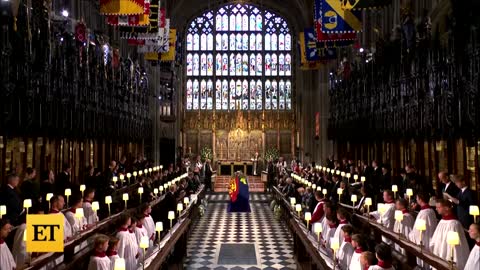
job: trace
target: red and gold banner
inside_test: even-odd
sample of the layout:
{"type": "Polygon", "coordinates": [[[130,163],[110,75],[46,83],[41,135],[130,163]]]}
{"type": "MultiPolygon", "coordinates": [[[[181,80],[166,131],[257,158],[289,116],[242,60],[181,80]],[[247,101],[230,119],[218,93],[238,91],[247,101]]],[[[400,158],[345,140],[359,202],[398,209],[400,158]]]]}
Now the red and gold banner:
{"type": "Polygon", "coordinates": [[[145,0],[100,0],[100,13],[107,15],[137,15],[144,14],[145,10],[145,0]]]}

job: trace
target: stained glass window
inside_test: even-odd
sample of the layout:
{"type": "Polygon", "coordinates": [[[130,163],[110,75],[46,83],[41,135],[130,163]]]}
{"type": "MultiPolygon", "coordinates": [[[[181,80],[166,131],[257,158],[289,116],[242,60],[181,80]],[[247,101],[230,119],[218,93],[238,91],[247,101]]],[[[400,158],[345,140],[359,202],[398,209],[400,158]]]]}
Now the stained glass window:
{"type": "Polygon", "coordinates": [[[246,4],[227,4],[206,12],[191,21],[186,33],[186,64],[185,101],[187,110],[292,110],[292,38],[290,30],[286,21],[275,13],[246,4]]]}

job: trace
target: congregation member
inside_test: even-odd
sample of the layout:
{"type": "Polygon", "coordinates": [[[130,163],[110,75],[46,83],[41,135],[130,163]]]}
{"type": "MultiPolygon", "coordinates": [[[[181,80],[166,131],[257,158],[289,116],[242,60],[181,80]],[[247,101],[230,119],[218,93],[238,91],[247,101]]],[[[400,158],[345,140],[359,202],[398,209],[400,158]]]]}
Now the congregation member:
{"type": "Polygon", "coordinates": [[[392,252],[390,246],[386,244],[383,243],[379,244],[375,247],[375,254],[377,261],[377,265],[373,265],[368,268],[368,270],[392,270],[396,269],[392,266],[392,252]]]}
{"type": "Polygon", "coordinates": [[[94,199],[95,195],[95,190],[91,188],[88,188],[85,192],[82,206],[86,220],[87,224],[94,224],[98,221],[99,221],[98,217],[95,211],[93,211],[92,207],[92,203],[94,199]]]}
{"type": "Polygon", "coordinates": [[[56,178],[55,185],[55,193],[58,194],[64,194],[65,189],[69,188],[71,189],[72,188],[71,179],[71,171],[72,169],[70,165],[71,164],[65,163],[62,168],[62,172],[59,173],[56,178]]]}
{"type": "Polygon", "coordinates": [[[436,205],[437,213],[442,216],[431,239],[430,248],[435,255],[446,260],[453,259],[458,269],[463,269],[467,260],[469,252],[468,246],[462,224],[458,221],[453,213],[453,207],[450,201],[441,199],[436,201],[436,205]],[[449,232],[454,232],[458,233],[460,240],[459,245],[454,246],[453,255],[451,246],[448,245],[447,236],[449,232]]]}
{"type": "Polygon", "coordinates": [[[116,237],[110,237],[107,251],[106,253],[111,262],[110,264],[111,266],[110,270],[114,270],[115,261],[120,258],[118,254],[119,243],[119,239],[116,237]]]}
{"type": "Polygon", "coordinates": [[[125,259],[126,270],[132,270],[137,269],[137,259],[139,255],[138,250],[138,244],[135,237],[134,233],[129,230],[132,224],[132,220],[130,216],[126,214],[122,214],[119,221],[120,226],[116,235],[119,240],[118,247],[118,257],[125,259]]]}
{"type": "Polygon", "coordinates": [[[17,225],[17,221],[19,217],[23,210],[22,206],[23,206],[20,196],[16,189],[18,185],[20,180],[18,176],[14,174],[7,175],[7,184],[2,186],[2,190],[0,192],[0,205],[6,205],[7,213],[3,217],[4,219],[8,219],[12,225],[17,225]]]}
{"type": "Polygon", "coordinates": [[[41,202],[40,197],[40,183],[37,179],[36,181],[37,174],[35,169],[34,168],[28,167],[25,171],[25,176],[20,187],[23,199],[31,199],[34,206],[41,202]]]}
{"type": "MultiPolygon", "coordinates": [[[[394,232],[398,233],[408,239],[410,233],[413,227],[415,220],[408,210],[407,208],[408,204],[408,202],[404,199],[398,199],[396,202],[396,210],[401,212],[403,216],[401,221],[395,220],[394,228],[394,232]]],[[[404,255],[406,255],[406,251],[397,244],[395,244],[394,248],[399,252],[404,255]]]]}
{"type": "Polygon", "coordinates": [[[475,245],[471,251],[465,266],[464,270],[476,270],[480,269],[480,224],[476,223],[474,223],[470,225],[468,233],[471,239],[475,241],[475,245]]]}
{"type": "MultiPolygon", "coordinates": [[[[432,238],[438,223],[435,211],[433,209],[428,203],[430,199],[429,195],[426,193],[418,193],[416,196],[416,203],[420,206],[420,210],[416,218],[415,222],[411,231],[409,234],[409,240],[418,245],[422,245],[422,249],[423,248],[431,252],[430,245],[430,241],[432,238]],[[425,223],[425,231],[418,230],[419,223],[425,223]]],[[[420,259],[417,258],[417,264],[423,269],[427,269],[430,267],[420,259]]]]}
{"type": "Polygon", "coordinates": [[[64,218],[64,242],[68,241],[73,235],[72,228],[69,221],[67,219],[61,211],[64,208],[65,204],[64,197],[61,195],[54,195],[50,200],[51,209],[50,209],[49,213],[51,214],[55,214],[62,215],[64,218]]]}
{"type": "Polygon", "coordinates": [[[5,270],[15,270],[17,266],[16,265],[14,258],[10,250],[5,241],[10,233],[13,227],[7,219],[0,219],[0,269],[5,270]]]}
{"type": "Polygon", "coordinates": [[[338,262],[338,264],[342,270],[348,269],[352,257],[354,252],[354,249],[352,243],[352,237],[353,227],[350,225],[346,225],[341,227],[343,234],[344,238],[337,253],[336,254],[336,258],[335,258],[338,262]]]}
{"type": "Polygon", "coordinates": [[[456,214],[458,219],[461,223],[465,229],[468,229],[470,224],[473,223],[473,219],[469,212],[469,206],[476,204],[472,190],[468,186],[465,179],[462,175],[454,175],[452,178],[459,191],[454,197],[446,193],[446,197],[455,204],[456,214]]]}
{"type": "Polygon", "coordinates": [[[94,253],[90,258],[89,264],[88,266],[88,270],[109,270],[113,267],[111,265],[111,261],[109,258],[106,254],[107,248],[108,250],[109,241],[109,237],[105,235],[99,235],[95,237],[94,244],[94,253]]]}
{"type": "Polygon", "coordinates": [[[438,178],[440,182],[440,185],[438,186],[437,193],[437,198],[443,198],[445,194],[449,195],[452,197],[456,197],[458,194],[460,190],[451,180],[447,172],[441,170],[438,174],[438,178]]]}
{"type": "Polygon", "coordinates": [[[349,270],[364,270],[360,261],[360,258],[363,252],[368,250],[367,249],[366,242],[364,237],[360,234],[354,234],[352,237],[352,247],[354,248],[354,252],[350,261],[349,270]]]}

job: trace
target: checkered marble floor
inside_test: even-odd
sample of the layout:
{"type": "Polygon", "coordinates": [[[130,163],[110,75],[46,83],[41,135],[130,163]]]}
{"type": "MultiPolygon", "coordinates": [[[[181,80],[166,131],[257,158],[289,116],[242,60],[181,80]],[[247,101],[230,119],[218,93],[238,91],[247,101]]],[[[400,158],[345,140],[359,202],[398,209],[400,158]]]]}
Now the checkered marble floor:
{"type": "MultiPolygon", "coordinates": [[[[228,193],[211,193],[206,195],[206,198],[208,202],[229,202],[230,200],[228,193]]],[[[271,201],[271,197],[269,195],[261,193],[250,193],[250,202],[264,202],[268,203],[271,201]]]]}
{"type": "Polygon", "coordinates": [[[251,198],[251,213],[227,213],[227,203],[218,201],[210,201],[205,213],[194,226],[193,230],[188,242],[187,255],[185,262],[186,269],[232,269],[236,270],[247,269],[260,269],[264,270],[281,269],[296,269],[295,262],[293,256],[293,243],[286,228],[278,221],[273,217],[273,213],[266,202],[256,202],[251,198]],[[257,265],[217,265],[218,260],[219,248],[222,243],[254,243],[256,247],[257,257],[257,265]]]}

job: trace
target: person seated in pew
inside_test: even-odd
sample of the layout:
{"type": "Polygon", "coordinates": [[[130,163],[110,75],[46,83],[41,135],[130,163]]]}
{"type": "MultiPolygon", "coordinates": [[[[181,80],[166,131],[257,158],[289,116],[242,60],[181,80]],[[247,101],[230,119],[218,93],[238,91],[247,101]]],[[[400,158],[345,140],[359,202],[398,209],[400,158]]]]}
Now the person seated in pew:
{"type": "Polygon", "coordinates": [[[12,226],[6,217],[5,219],[0,219],[0,269],[5,270],[15,270],[16,268],[16,264],[13,256],[9,248],[5,242],[5,240],[8,236],[12,229],[12,226]]]}
{"type": "Polygon", "coordinates": [[[468,231],[470,238],[474,240],[475,241],[475,245],[471,251],[465,266],[464,270],[476,270],[480,269],[480,224],[476,223],[472,223],[474,224],[471,224],[468,231]]]}
{"type": "Polygon", "coordinates": [[[88,224],[86,219],[84,215],[82,218],[78,218],[75,216],[77,208],[78,209],[82,207],[83,200],[80,194],[75,194],[71,196],[70,201],[71,207],[65,214],[66,217],[72,229],[72,234],[74,235],[86,229],[88,224]]]}
{"type": "Polygon", "coordinates": [[[354,249],[354,251],[351,258],[349,267],[347,268],[350,270],[364,270],[364,269],[361,264],[360,261],[361,254],[365,251],[367,251],[367,248],[366,241],[363,235],[359,234],[354,234],[352,237],[352,246],[354,249]]]}
{"type": "Polygon", "coordinates": [[[65,216],[61,211],[64,207],[65,205],[65,201],[63,196],[61,195],[54,195],[50,200],[51,210],[50,208],[49,214],[61,214],[64,218],[64,242],[68,241],[73,237],[72,228],[70,224],[70,223],[65,216]]]}
{"type": "Polygon", "coordinates": [[[389,245],[388,245],[384,243],[379,243],[375,248],[375,255],[378,261],[376,265],[373,265],[368,268],[368,270],[392,270],[396,269],[392,266],[392,251],[389,245]]]}
{"type": "Polygon", "coordinates": [[[438,214],[442,216],[442,218],[439,222],[430,242],[430,247],[433,253],[439,257],[448,260],[453,259],[458,269],[463,269],[468,258],[469,252],[468,245],[462,224],[458,221],[453,213],[453,206],[451,201],[441,199],[436,201],[436,207],[438,214]],[[458,233],[460,241],[459,245],[454,246],[453,251],[451,246],[447,242],[447,236],[449,232],[454,232],[458,233]]]}
{"type": "MultiPolygon", "coordinates": [[[[348,269],[354,250],[352,243],[352,236],[353,228],[352,226],[347,224],[341,227],[343,234],[344,238],[338,251],[336,254],[336,258],[338,262],[338,264],[341,270],[348,269]]],[[[338,212],[337,215],[338,217],[338,212]]]]}
{"type": "MultiPolygon", "coordinates": [[[[145,236],[149,237],[148,232],[145,226],[144,227],[145,218],[144,214],[138,214],[136,217],[136,227],[134,228],[136,240],[140,246],[141,238],[145,236]]],[[[139,246],[139,253],[143,252],[142,251],[142,250],[139,246]]]]}
{"type": "MultiPolygon", "coordinates": [[[[379,223],[391,230],[393,230],[395,221],[394,217],[395,209],[394,195],[393,191],[389,190],[385,190],[384,192],[383,190],[383,196],[384,204],[386,209],[384,209],[384,213],[381,214],[378,210],[370,213],[371,217],[372,217],[379,223]]],[[[388,244],[392,244],[392,241],[382,236],[382,241],[388,244]]]]}
{"type": "Polygon", "coordinates": [[[367,198],[367,194],[366,189],[363,185],[360,189],[360,195],[361,197],[357,204],[355,206],[355,210],[358,210],[364,212],[365,209],[364,208],[365,199],[367,198]]]}
{"type": "MultiPolygon", "coordinates": [[[[396,201],[396,210],[401,211],[403,215],[403,219],[400,221],[395,220],[394,228],[394,232],[399,233],[399,234],[404,236],[408,239],[410,233],[413,227],[415,221],[413,217],[409,212],[407,208],[408,204],[408,203],[405,199],[401,198],[396,201]]],[[[395,250],[399,252],[404,255],[406,255],[406,251],[397,244],[394,245],[395,250]]]]}
{"type": "Polygon", "coordinates": [[[111,263],[111,267],[110,270],[114,270],[114,267],[116,259],[120,258],[118,254],[119,240],[118,238],[114,237],[110,237],[107,251],[106,253],[109,258],[111,263]]]}
{"type": "Polygon", "coordinates": [[[118,247],[118,257],[125,259],[126,270],[132,270],[137,269],[137,259],[139,255],[138,250],[138,244],[136,240],[135,235],[132,231],[132,234],[129,229],[132,223],[131,217],[125,213],[119,218],[119,228],[117,232],[116,236],[119,240],[118,247]]]}
{"type": "Polygon", "coordinates": [[[333,237],[340,240],[339,241],[340,245],[343,243],[344,239],[344,233],[342,229],[342,227],[347,225],[349,224],[347,220],[347,210],[344,208],[339,208],[336,214],[338,222],[338,225],[336,229],[333,237]]]}
{"type": "Polygon", "coordinates": [[[92,203],[94,199],[95,195],[95,190],[92,188],[88,188],[84,193],[84,197],[82,206],[84,210],[84,214],[87,222],[87,224],[94,224],[99,220],[97,214],[93,211],[92,207],[92,203]]]}
{"type": "Polygon", "coordinates": [[[94,242],[94,252],[90,259],[88,267],[88,270],[111,270],[112,266],[111,265],[111,261],[108,256],[107,258],[106,252],[108,247],[109,241],[109,237],[105,235],[101,234],[101,235],[96,236],[94,242]]]}
{"type": "Polygon", "coordinates": [[[145,217],[143,226],[144,226],[147,231],[150,241],[150,246],[153,246],[153,242],[155,239],[155,223],[151,215],[152,209],[150,205],[146,203],[145,203],[140,206],[140,213],[145,217]]]}
{"type": "Polygon", "coordinates": [[[362,269],[369,269],[369,267],[376,264],[376,260],[375,256],[372,252],[368,251],[364,251],[363,253],[362,251],[360,258],[360,262],[362,269]]]}
{"type": "Polygon", "coordinates": [[[334,236],[337,226],[336,212],[334,204],[330,202],[326,202],[324,205],[325,218],[322,221],[322,238],[324,239],[324,243],[323,243],[326,247],[330,247],[330,242],[332,237],[334,236]]]}

